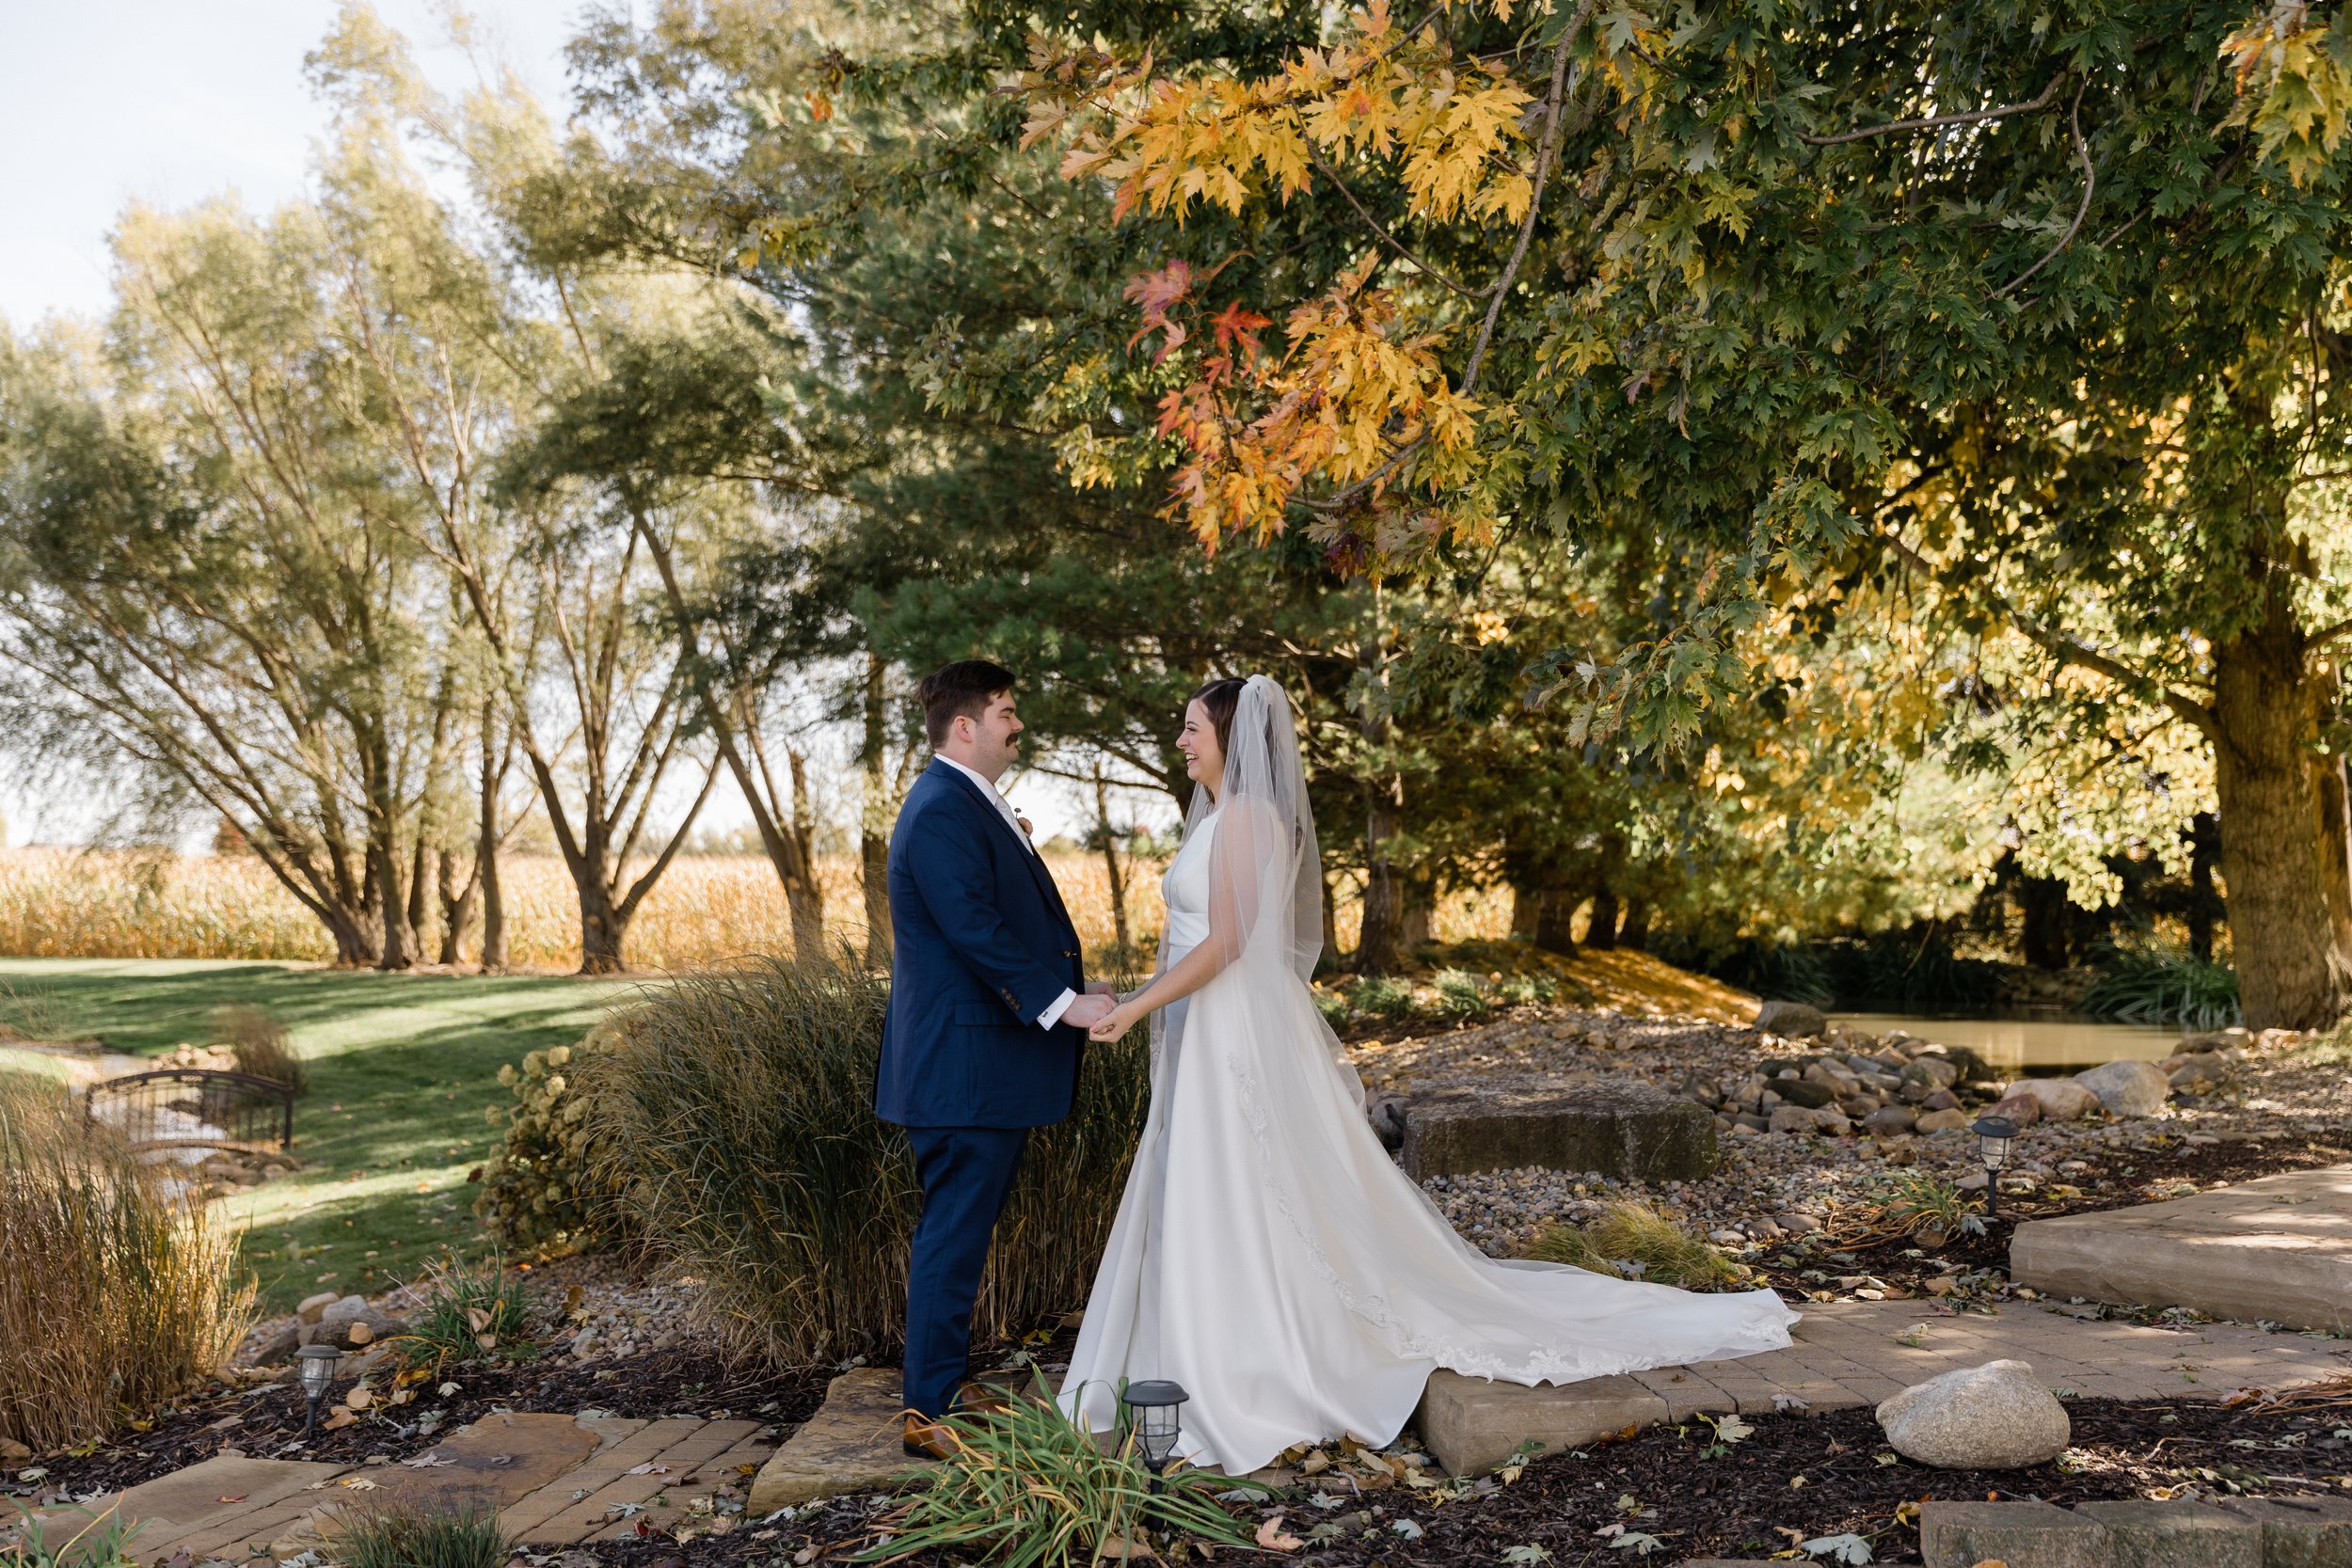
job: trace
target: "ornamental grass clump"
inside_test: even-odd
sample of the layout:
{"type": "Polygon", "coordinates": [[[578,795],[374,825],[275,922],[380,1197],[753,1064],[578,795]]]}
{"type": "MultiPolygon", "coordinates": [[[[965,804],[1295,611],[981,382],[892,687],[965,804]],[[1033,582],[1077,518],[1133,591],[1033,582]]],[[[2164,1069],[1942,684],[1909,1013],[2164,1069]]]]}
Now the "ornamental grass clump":
{"type": "Polygon", "coordinates": [[[1549,1225],[1531,1244],[1525,1256],[1534,1259],[1568,1264],[1594,1272],[1665,1284],[1694,1291],[1726,1290],[1742,1282],[1746,1273],[1706,1240],[1648,1202],[1628,1199],[1609,1206],[1597,1219],[1582,1228],[1564,1224],[1549,1225]]]}
{"type": "MultiPolygon", "coordinates": [[[[610,1047],[582,1067],[593,1181],[614,1192],[621,1223],[641,1246],[696,1276],[706,1323],[729,1348],[796,1365],[891,1353],[900,1345],[909,1243],[919,1197],[904,1133],[877,1120],[870,1109],[887,982],[852,965],[759,959],[648,988],[616,1022],[610,1047]]],[[[1021,1332],[1082,1306],[1115,1212],[1148,1099],[1148,1060],[1137,1033],[1128,1042],[1089,1048],[1071,1117],[1032,1134],[1018,1183],[1001,1218],[974,1323],[982,1338],[1021,1332]]]]}
{"type": "Polygon", "coordinates": [[[236,1260],[236,1235],[167,1170],[140,1163],[112,1130],[91,1123],[64,1090],[44,1081],[0,1072],[0,1435],[41,1451],[103,1435],[122,1415],[146,1412],[187,1393],[218,1372],[247,1326],[253,1296],[249,1276],[236,1260]]]}
{"type": "Polygon", "coordinates": [[[535,1350],[525,1336],[532,1295],[520,1277],[508,1270],[503,1254],[496,1253],[479,1263],[468,1263],[451,1253],[430,1265],[425,1284],[429,1293],[423,1307],[411,1314],[412,1331],[389,1342],[391,1354],[410,1370],[426,1370],[437,1375],[451,1366],[505,1356],[530,1356],[535,1350]]]}
{"type": "Polygon", "coordinates": [[[215,1009],[211,1019],[213,1037],[230,1046],[238,1071],[288,1085],[298,1095],[308,1092],[309,1083],[306,1064],[294,1047],[284,1026],[265,1009],[247,1005],[232,1005],[215,1009]]]}
{"type": "Polygon", "coordinates": [[[339,1518],[334,1527],[333,1560],[345,1568],[501,1568],[517,1545],[502,1526],[495,1496],[449,1504],[437,1499],[421,1503],[395,1500],[360,1509],[339,1518]]]}
{"type": "Polygon", "coordinates": [[[81,1507],[71,1511],[84,1519],[61,1539],[51,1539],[60,1526],[25,1516],[15,1527],[14,1540],[0,1553],[0,1568],[135,1568],[137,1560],[131,1553],[130,1542],[142,1527],[124,1523],[113,1504],[101,1513],[81,1507]]]}
{"type": "Polygon", "coordinates": [[[987,1560],[1012,1568],[1160,1556],[1148,1536],[1155,1531],[1249,1551],[1258,1544],[1216,1501],[1210,1477],[1176,1465],[1155,1491],[1129,1432],[1108,1446],[1068,1418],[1041,1381],[1033,1398],[1014,1400],[999,1414],[953,1418],[946,1423],[955,1438],[948,1456],[929,1478],[909,1477],[910,1483],[923,1486],[890,1522],[894,1533],[866,1553],[861,1560],[881,1561],[937,1551],[955,1560],[987,1560]]]}

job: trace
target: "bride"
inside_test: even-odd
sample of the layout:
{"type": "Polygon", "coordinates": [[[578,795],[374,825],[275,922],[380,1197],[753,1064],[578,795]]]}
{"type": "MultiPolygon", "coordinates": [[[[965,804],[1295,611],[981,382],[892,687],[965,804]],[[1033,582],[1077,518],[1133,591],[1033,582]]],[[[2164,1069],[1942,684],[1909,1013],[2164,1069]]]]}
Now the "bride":
{"type": "Polygon", "coordinates": [[[1795,1315],[1770,1290],[1701,1295],[1554,1264],[1490,1259],[1469,1245],[1390,1158],[1363,1115],[1361,1087],[1307,985],[1322,944],[1320,863],[1288,698],[1271,679],[1212,681],[1189,704],[1178,747],[1197,785],[1181,849],[1163,880],[1168,914],[1157,975],[1091,1029],[1096,1041],[1117,1040],[1144,1015],[1153,1015],[1152,1101],[1060,1397],[1065,1408],[1097,1431],[1113,1426],[1121,1380],[1174,1379],[1188,1390],[1182,1454],[1234,1476],[1264,1466],[1291,1445],[1346,1436],[1378,1447],[1394,1440],[1436,1369],[1534,1386],[1785,1347],[1795,1315]]]}

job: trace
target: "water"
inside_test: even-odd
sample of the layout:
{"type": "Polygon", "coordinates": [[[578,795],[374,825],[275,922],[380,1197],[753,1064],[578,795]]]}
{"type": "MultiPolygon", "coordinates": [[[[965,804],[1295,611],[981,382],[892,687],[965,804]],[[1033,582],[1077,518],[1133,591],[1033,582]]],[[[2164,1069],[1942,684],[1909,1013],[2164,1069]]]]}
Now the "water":
{"type": "Polygon", "coordinates": [[[2159,1060],[2175,1053],[2185,1032],[2178,1027],[2124,1023],[2051,1011],[2020,1011],[1995,1016],[1942,1017],[1867,1012],[1833,1013],[1835,1022],[1879,1037],[1899,1028],[1925,1040],[1974,1049],[1999,1072],[2015,1076],[2062,1075],[2117,1059],[2159,1060]]]}

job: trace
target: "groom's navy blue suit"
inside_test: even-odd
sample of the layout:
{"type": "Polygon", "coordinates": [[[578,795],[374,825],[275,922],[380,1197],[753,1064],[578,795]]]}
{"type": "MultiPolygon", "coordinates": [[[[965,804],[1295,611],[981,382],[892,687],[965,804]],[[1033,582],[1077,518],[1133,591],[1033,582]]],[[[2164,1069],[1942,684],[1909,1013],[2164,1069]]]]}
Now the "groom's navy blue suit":
{"type": "Polygon", "coordinates": [[[1012,1183],[1029,1129],[1063,1120],[1073,1104],[1085,1031],[1036,1022],[1066,990],[1084,990],[1080,942],[1044,864],[971,779],[935,759],[914,786],[893,832],[886,874],[894,933],[894,964],[876,1087],[875,1113],[908,1132],[924,1196],[911,1258],[903,1397],[909,1408],[930,1418],[945,1414],[967,1368],[971,1317],[995,1223],[1012,1183]]]}

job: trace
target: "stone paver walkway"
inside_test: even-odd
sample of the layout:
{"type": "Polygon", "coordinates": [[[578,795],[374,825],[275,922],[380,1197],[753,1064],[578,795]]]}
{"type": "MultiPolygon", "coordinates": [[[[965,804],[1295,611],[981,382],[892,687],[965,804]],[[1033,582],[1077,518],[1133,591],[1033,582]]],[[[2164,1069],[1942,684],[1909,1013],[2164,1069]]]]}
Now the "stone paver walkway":
{"type": "Polygon", "coordinates": [[[2264,1177],[2193,1196],[2142,1206],[2031,1221],[2018,1226],[2011,1243],[2011,1277],[2055,1294],[2151,1306],[2184,1306],[2218,1318],[2340,1332],[2352,1326],[2352,1165],[2264,1177]]]}
{"type": "Polygon", "coordinates": [[[618,1539],[636,1533],[640,1520],[666,1531],[698,1513],[739,1512],[753,1477],[774,1449],[762,1422],[675,1418],[651,1420],[501,1412],[474,1422],[405,1465],[355,1465],[222,1455],[90,1504],[97,1513],[115,1507],[125,1523],[140,1526],[130,1551],[139,1562],[155,1563],[185,1549],[198,1563],[289,1557],[320,1543],[344,1510],[394,1501],[494,1501],[506,1527],[525,1544],[539,1547],[618,1539]]]}
{"type": "Polygon", "coordinates": [[[2177,1330],[2112,1322],[2084,1322],[2053,1309],[2013,1303],[1995,1315],[1931,1316],[1925,1302],[1808,1305],[1789,1349],[1741,1358],[1533,1388],[1438,1372],[1425,1392],[1415,1424],[1439,1463],[1456,1474],[1491,1468],[1533,1438],[1548,1448],[1575,1448],[1625,1429],[1709,1414],[1802,1409],[1819,1412],[1869,1405],[1937,1373],[2007,1357],[2027,1361],[2048,1386],[2084,1396],[2133,1401],[2217,1397],[2241,1387],[2279,1388],[2352,1373],[2352,1342],[2217,1324],[2177,1330]]]}

